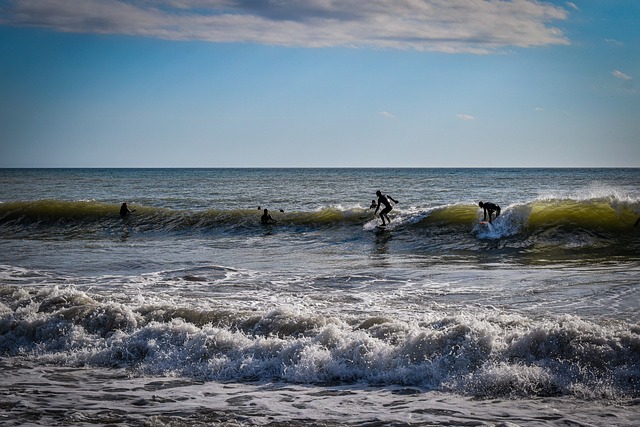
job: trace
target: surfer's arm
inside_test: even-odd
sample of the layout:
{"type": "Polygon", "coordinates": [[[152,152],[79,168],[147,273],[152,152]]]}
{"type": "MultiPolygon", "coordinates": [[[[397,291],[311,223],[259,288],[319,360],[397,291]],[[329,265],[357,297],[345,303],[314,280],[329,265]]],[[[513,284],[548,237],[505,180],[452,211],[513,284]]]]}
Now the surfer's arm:
{"type": "Polygon", "coordinates": [[[400,203],[399,202],[390,196],[388,196],[389,198],[390,199],[396,204],[400,203]]]}

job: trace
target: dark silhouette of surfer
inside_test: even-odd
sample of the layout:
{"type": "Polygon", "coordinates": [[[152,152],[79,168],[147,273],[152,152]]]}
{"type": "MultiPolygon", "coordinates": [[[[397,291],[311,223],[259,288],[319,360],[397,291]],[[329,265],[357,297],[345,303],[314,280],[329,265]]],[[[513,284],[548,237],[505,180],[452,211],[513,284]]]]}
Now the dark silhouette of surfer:
{"type": "Polygon", "coordinates": [[[120,208],[120,216],[123,218],[127,217],[130,213],[135,212],[135,208],[134,210],[130,210],[127,205],[127,203],[122,203],[121,207],[120,208]]]}
{"type": "Polygon", "coordinates": [[[488,220],[490,224],[492,221],[491,215],[495,212],[495,218],[497,218],[500,214],[501,210],[500,206],[493,203],[480,201],[479,203],[479,207],[483,209],[484,217],[483,216],[483,221],[487,221],[487,212],[488,214],[488,220]]]}
{"type": "Polygon", "coordinates": [[[378,197],[376,209],[374,215],[377,213],[382,204],[384,207],[380,213],[380,217],[382,220],[382,226],[386,226],[386,223],[390,223],[390,218],[389,220],[388,214],[393,208],[389,200],[389,199],[397,204],[400,203],[389,195],[383,195],[379,190],[375,193],[378,197]]]}
{"type": "Polygon", "coordinates": [[[261,223],[264,224],[274,223],[276,222],[271,216],[268,212],[268,209],[265,208],[263,212],[264,212],[262,216],[261,217],[261,223]]]}

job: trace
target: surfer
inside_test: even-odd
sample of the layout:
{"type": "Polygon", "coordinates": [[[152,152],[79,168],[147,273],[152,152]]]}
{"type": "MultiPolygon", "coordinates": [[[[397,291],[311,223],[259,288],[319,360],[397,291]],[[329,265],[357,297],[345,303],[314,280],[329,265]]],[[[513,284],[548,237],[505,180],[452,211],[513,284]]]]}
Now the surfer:
{"type": "Polygon", "coordinates": [[[370,209],[373,209],[377,207],[377,204],[375,198],[374,201],[373,199],[369,208],[366,210],[370,209]]]}
{"type": "Polygon", "coordinates": [[[267,210],[265,207],[263,215],[261,217],[261,223],[264,224],[274,223],[276,222],[271,216],[268,212],[268,208],[267,210]]]}
{"type": "Polygon", "coordinates": [[[376,208],[374,215],[378,212],[379,208],[383,205],[385,206],[380,213],[380,217],[382,220],[382,226],[386,226],[385,218],[390,224],[390,220],[387,214],[393,209],[389,199],[397,204],[400,203],[389,195],[383,195],[379,190],[375,193],[378,197],[376,208]]]}
{"type": "Polygon", "coordinates": [[[479,207],[483,209],[484,215],[483,221],[487,221],[487,214],[488,212],[488,220],[490,224],[492,221],[491,217],[494,212],[495,212],[495,218],[497,218],[500,214],[501,210],[500,206],[492,203],[479,201],[479,207]]]}
{"type": "Polygon", "coordinates": [[[123,218],[127,217],[129,214],[135,211],[135,208],[134,210],[130,210],[127,205],[127,203],[122,203],[122,204],[120,208],[120,216],[123,218]]]}

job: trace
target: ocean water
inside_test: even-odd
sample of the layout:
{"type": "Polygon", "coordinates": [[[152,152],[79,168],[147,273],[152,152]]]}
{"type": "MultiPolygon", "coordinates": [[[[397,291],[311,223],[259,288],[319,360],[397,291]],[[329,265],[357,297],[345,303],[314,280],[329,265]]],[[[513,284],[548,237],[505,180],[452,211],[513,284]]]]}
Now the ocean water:
{"type": "Polygon", "coordinates": [[[452,426],[637,425],[640,414],[640,224],[640,169],[0,169],[0,425],[298,426],[380,426],[447,425],[452,426]],[[378,189],[399,201],[391,213],[392,224],[381,230],[370,206],[378,189]],[[503,213],[489,225],[481,224],[480,200],[500,204],[503,213]],[[262,225],[259,215],[267,208],[277,223],[262,225]],[[123,201],[136,211],[124,219],[117,214],[123,201]]]}

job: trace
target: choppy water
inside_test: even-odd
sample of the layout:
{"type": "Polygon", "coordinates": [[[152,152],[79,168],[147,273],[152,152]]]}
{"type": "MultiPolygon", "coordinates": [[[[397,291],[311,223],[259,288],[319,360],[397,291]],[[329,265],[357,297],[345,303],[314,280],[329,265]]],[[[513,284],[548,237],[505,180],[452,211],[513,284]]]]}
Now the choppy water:
{"type": "Polygon", "coordinates": [[[390,424],[515,425],[635,425],[640,393],[640,224],[640,169],[237,169],[73,170],[0,170],[0,369],[2,373],[0,419],[10,425],[47,424],[258,425],[385,425],[390,424]],[[392,224],[382,231],[368,207],[378,188],[401,202],[391,212],[392,224]],[[479,199],[500,204],[503,212],[491,225],[480,225],[479,199]],[[269,209],[278,223],[262,226],[258,206],[269,209]],[[125,200],[135,212],[124,220],[117,213],[125,200]]]}

